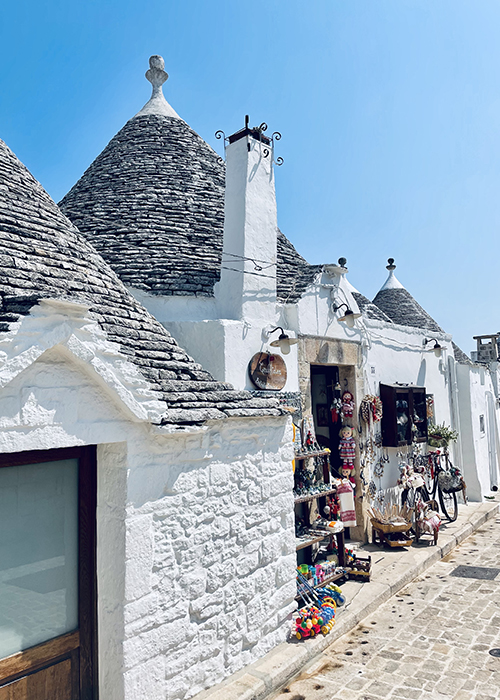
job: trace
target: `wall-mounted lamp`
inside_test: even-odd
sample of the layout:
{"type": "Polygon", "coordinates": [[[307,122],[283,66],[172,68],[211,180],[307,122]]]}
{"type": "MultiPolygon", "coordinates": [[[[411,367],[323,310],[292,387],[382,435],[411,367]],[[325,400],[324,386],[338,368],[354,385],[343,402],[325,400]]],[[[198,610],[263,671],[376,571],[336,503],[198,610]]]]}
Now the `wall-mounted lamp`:
{"type": "Polygon", "coordinates": [[[361,317],[361,314],[357,313],[354,313],[346,303],[341,303],[340,305],[332,304],[332,309],[335,313],[344,306],[346,310],[343,316],[338,319],[339,322],[345,322],[349,328],[353,328],[357,319],[361,317]]]}
{"type": "Polygon", "coordinates": [[[267,332],[268,337],[277,330],[282,331],[278,339],[269,343],[273,347],[279,347],[282,353],[286,355],[290,353],[290,346],[298,343],[298,338],[290,338],[284,331],[282,327],[277,327],[267,332]]]}
{"type": "Polygon", "coordinates": [[[423,344],[425,349],[433,351],[436,357],[440,358],[442,354],[443,348],[438,342],[437,339],[431,339],[424,339],[423,344]],[[432,343],[431,342],[435,343],[433,347],[429,348],[426,347],[428,343],[432,343]]]}

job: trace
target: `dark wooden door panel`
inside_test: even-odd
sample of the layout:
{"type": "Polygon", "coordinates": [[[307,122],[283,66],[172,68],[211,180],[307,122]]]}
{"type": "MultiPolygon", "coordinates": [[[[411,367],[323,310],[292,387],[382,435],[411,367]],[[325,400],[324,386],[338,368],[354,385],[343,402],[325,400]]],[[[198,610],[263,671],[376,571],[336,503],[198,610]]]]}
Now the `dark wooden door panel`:
{"type": "Polygon", "coordinates": [[[12,455],[0,455],[0,468],[79,458],[78,545],[78,607],[79,629],[7,657],[0,659],[0,700],[97,700],[97,671],[95,661],[97,640],[96,573],[95,557],[97,476],[96,471],[96,449],[90,447],[20,453],[12,455]]]}
{"type": "Polygon", "coordinates": [[[32,648],[26,650],[0,660],[0,683],[28,673],[38,668],[49,665],[52,660],[68,655],[79,647],[80,643],[80,633],[77,631],[61,636],[32,648]]]}
{"type": "Polygon", "coordinates": [[[66,660],[13,682],[6,686],[0,687],[0,700],[77,700],[72,691],[72,659],[66,659],[66,660]]]}

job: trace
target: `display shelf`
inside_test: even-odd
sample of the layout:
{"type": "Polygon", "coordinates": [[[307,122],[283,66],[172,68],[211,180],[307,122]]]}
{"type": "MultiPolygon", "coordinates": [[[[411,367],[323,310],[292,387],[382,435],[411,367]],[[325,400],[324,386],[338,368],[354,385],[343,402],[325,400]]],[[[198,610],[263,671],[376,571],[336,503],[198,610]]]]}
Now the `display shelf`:
{"type": "Polygon", "coordinates": [[[321,450],[323,451],[317,451],[305,453],[295,453],[294,458],[296,460],[301,460],[306,459],[311,457],[324,456],[328,455],[331,453],[330,452],[326,450],[321,450]]]}
{"type": "Polygon", "coordinates": [[[318,537],[318,536],[315,537],[308,540],[301,541],[297,544],[296,545],[296,551],[298,551],[304,548],[308,547],[312,545],[320,542],[330,535],[327,534],[329,533],[325,533],[325,534],[318,537]]]}
{"type": "Polygon", "coordinates": [[[327,496],[337,492],[337,488],[336,486],[331,489],[313,494],[303,496],[299,496],[295,497],[294,501],[296,504],[305,502],[313,500],[317,498],[327,496]]]}
{"type": "MultiPolygon", "coordinates": [[[[315,589],[323,587],[328,584],[347,576],[346,571],[341,573],[336,573],[331,575],[327,577],[320,583],[313,585],[309,579],[310,585],[315,589]]],[[[298,592],[295,597],[298,600],[302,598],[298,592]]]]}
{"type": "Polygon", "coordinates": [[[314,588],[320,588],[341,578],[346,576],[346,572],[341,572],[343,573],[336,573],[329,576],[325,578],[322,582],[315,585],[314,588]]]}

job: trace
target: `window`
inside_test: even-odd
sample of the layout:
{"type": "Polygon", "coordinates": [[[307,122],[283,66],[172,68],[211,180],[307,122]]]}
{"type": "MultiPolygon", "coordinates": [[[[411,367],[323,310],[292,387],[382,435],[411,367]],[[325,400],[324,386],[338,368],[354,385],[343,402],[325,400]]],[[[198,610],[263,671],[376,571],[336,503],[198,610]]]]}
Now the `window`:
{"type": "Polygon", "coordinates": [[[428,408],[426,398],[426,391],[424,387],[392,385],[380,384],[380,395],[383,405],[382,430],[383,445],[394,447],[411,444],[413,440],[419,442],[427,442],[427,418],[428,408]]]}

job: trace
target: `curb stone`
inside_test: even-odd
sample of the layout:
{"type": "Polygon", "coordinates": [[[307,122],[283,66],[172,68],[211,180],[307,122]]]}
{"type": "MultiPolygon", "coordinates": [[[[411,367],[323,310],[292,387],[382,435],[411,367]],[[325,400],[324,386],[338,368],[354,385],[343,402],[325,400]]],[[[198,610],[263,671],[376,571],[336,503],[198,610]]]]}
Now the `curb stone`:
{"type": "MultiPolygon", "coordinates": [[[[480,528],[484,523],[499,512],[500,502],[469,504],[467,510],[460,512],[457,522],[444,525],[436,547],[408,549],[407,554],[412,554],[414,561],[410,564],[400,554],[400,559],[374,573],[371,583],[361,584],[363,588],[356,590],[345,610],[341,608],[337,623],[328,636],[316,637],[300,643],[286,642],[279,645],[257,661],[213,687],[196,695],[193,700],[262,700],[280,688],[317,659],[319,655],[335,641],[350,631],[360,622],[427,569],[447,555],[458,545],[480,528]],[[389,578],[391,582],[384,582],[383,578],[389,578]]],[[[384,551],[365,544],[360,550],[367,550],[372,554],[384,551]]]]}

